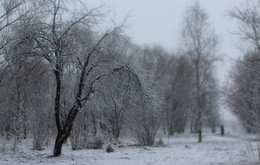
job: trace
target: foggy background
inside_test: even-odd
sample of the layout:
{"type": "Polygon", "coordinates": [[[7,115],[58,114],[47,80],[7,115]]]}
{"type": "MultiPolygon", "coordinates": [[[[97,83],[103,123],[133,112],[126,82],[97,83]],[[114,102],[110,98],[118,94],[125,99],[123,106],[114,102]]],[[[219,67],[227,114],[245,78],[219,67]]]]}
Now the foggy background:
{"type": "MultiPolygon", "coordinates": [[[[183,19],[186,10],[189,5],[194,4],[195,0],[143,0],[133,0],[129,1],[125,0],[89,0],[85,3],[91,8],[94,7],[103,6],[107,7],[111,15],[109,17],[116,23],[120,24],[126,20],[126,31],[127,35],[131,36],[132,41],[140,45],[147,45],[151,46],[156,45],[160,45],[170,52],[177,52],[181,45],[182,39],[181,32],[183,23],[183,19]]],[[[215,31],[219,38],[218,53],[221,60],[216,63],[216,72],[220,87],[224,87],[229,78],[229,72],[233,63],[243,54],[238,50],[239,44],[238,36],[234,35],[237,23],[228,16],[228,12],[232,10],[237,6],[240,6],[242,0],[199,0],[201,7],[208,13],[210,25],[215,31]]],[[[230,127],[234,125],[238,125],[239,121],[229,110],[225,109],[225,105],[221,105],[221,115],[224,123],[230,127]]],[[[236,129],[240,131],[242,129],[236,129]]]]}
{"type": "MultiPolygon", "coordinates": [[[[96,7],[101,5],[101,4],[109,8],[111,15],[110,17],[119,24],[127,18],[127,27],[126,31],[133,41],[135,43],[142,45],[146,44],[151,45],[160,45],[164,47],[169,51],[176,52],[180,46],[181,38],[182,20],[188,5],[194,4],[195,0],[147,0],[133,0],[129,1],[123,0],[120,1],[116,0],[88,0],[87,3],[90,7],[96,7]]],[[[232,33],[236,27],[236,23],[226,14],[236,6],[240,6],[241,0],[200,0],[200,3],[203,9],[205,9],[209,16],[209,20],[211,25],[215,30],[220,42],[219,47],[219,53],[223,60],[224,61],[218,62],[217,72],[219,81],[222,85],[227,79],[230,66],[233,60],[238,58],[241,54],[237,48],[238,43],[235,42],[235,37],[232,33]]]]}

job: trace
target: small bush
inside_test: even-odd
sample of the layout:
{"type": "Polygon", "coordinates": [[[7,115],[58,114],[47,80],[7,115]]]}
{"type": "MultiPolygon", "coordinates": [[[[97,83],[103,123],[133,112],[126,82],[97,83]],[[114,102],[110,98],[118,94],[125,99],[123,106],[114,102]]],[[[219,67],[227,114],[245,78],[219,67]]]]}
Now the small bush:
{"type": "Polygon", "coordinates": [[[84,148],[93,149],[102,149],[104,144],[104,139],[100,137],[97,137],[93,139],[91,140],[90,140],[86,143],[84,148]]]}
{"type": "Polygon", "coordinates": [[[154,146],[162,147],[166,145],[164,143],[162,139],[163,138],[159,138],[159,139],[160,140],[156,141],[154,146]]]}
{"type": "Polygon", "coordinates": [[[144,146],[150,146],[154,145],[156,135],[160,125],[160,121],[158,119],[159,117],[156,118],[154,114],[154,116],[150,115],[151,116],[147,117],[149,115],[145,116],[145,119],[141,120],[136,120],[138,124],[134,125],[131,129],[136,139],[139,144],[139,145],[144,146]]]}
{"type": "Polygon", "coordinates": [[[163,137],[159,138],[159,140],[158,140],[154,143],[154,147],[167,147],[167,146],[164,142],[162,138],[163,137]]]}
{"type": "Polygon", "coordinates": [[[161,146],[165,144],[164,143],[162,139],[161,137],[157,143],[157,144],[161,146]]]}
{"type": "Polygon", "coordinates": [[[96,138],[94,142],[94,148],[97,149],[101,149],[102,148],[104,144],[104,140],[101,138],[96,138]]]}
{"type": "Polygon", "coordinates": [[[114,152],[114,151],[113,147],[109,144],[107,148],[106,147],[106,152],[110,153],[113,152],[114,152]]]}

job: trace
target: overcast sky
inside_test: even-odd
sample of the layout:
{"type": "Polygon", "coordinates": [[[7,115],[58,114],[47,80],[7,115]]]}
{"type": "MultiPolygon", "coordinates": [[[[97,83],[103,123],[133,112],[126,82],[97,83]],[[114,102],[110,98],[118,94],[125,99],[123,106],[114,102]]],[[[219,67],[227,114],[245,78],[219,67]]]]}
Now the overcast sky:
{"type": "MultiPolygon", "coordinates": [[[[87,0],[87,5],[94,7],[103,4],[111,9],[111,16],[115,18],[118,23],[122,22],[123,19],[128,16],[127,24],[128,24],[127,34],[131,37],[133,42],[142,45],[155,45],[153,44],[161,45],[171,52],[177,51],[181,37],[182,20],[188,5],[194,4],[195,0],[87,0]]],[[[209,20],[220,38],[219,53],[222,55],[224,62],[219,62],[217,67],[218,77],[221,83],[225,82],[229,71],[231,62],[239,57],[241,53],[237,49],[234,40],[235,37],[230,33],[236,29],[236,23],[227,16],[227,12],[233,9],[235,5],[239,5],[242,0],[200,0],[199,2],[209,15],[209,20]]]]}

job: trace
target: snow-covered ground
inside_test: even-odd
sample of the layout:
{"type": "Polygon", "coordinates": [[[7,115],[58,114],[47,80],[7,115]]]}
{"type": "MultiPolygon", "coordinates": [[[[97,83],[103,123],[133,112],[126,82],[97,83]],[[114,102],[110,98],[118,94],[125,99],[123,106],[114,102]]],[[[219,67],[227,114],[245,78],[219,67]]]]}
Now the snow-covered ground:
{"type": "Polygon", "coordinates": [[[163,139],[165,146],[153,147],[130,147],[116,148],[114,153],[106,153],[105,150],[84,150],[72,151],[69,144],[64,144],[63,153],[60,157],[49,158],[47,156],[51,154],[52,146],[49,146],[46,150],[40,151],[34,151],[30,149],[31,145],[31,141],[24,142],[18,146],[21,149],[14,153],[9,149],[9,145],[1,141],[0,148],[0,165],[7,165],[17,164],[22,165],[45,165],[49,164],[66,165],[142,165],[219,165],[248,165],[253,163],[254,159],[259,159],[256,157],[257,151],[257,145],[260,143],[254,140],[253,136],[243,136],[227,135],[223,137],[217,134],[205,134],[202,143],[196,143],[198,137],[194,135],[178,135],[168,138],[167,137],[163,139]],[[253,155],[251,151],[255,152],[253,155]]]}

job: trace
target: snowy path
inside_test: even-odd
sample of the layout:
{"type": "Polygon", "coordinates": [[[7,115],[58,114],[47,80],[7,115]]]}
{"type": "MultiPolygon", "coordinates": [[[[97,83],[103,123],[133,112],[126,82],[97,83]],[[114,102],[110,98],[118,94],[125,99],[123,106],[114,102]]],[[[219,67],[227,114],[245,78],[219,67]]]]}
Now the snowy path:
{"type": "Polygon", "coordinates": [[[107,153],[103,150],[84,150],[74,151],[70,150],[69,145],[65,146],[62,156],[55,158],[46,158],[47,155],[51,153],[51,148],[43,151],[33,151],[28,148],[30,147],[22,146],[24,152],[17,154],[0,153],[0,164],[5,165],[17,164],[26,165],[30,164],[45,165],[49,164],[68,165],[144,165],[203,165],[249,165],[254,159],[250,153],[250,149],[256,149],[257,143],[259,142],[247,141],[252,137],[243,137],[231,136],[222,137],[218,135],[207,134],[204,138],[203,143],[196,143],[197,136],[192,135],[186,136],[182,135],[164,139],[165,147],[133,147],[119,148],[113,153],[107,153]]]}

